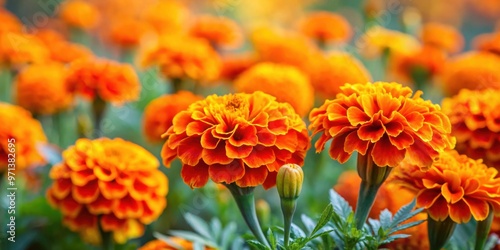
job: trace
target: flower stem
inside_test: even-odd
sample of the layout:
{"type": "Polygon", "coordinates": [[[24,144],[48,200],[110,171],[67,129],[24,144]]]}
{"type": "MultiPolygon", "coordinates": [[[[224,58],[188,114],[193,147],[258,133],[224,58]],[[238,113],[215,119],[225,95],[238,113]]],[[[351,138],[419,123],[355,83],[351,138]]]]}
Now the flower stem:
{"type": "Polygon", "coordinates": [[[263,233],[257,218],[255,206],[253,188],[243,188],[239,187],[234,184],[229,184],[225,186],[230,190],[230,191],[247,225],[259,242],[269,247],[269,244],[266,239],[263,233]]]}
{"type": "Polygon", "coordinates": [[[11,103],[13,98],[12,87],[13,83],[12,82],[12,73],[10,69],[4,66],[0,66],[0,101],[5,102],[11,103]]]}
{"type": "Polygon", "coordinates": [[[485,220],[477,222],[476,235],[475,250],[482,250],[488,238],[489,233],[492,223],[494,215],[490,207],[490,212],[488,216],[485,220]]]}
{"type": "Polygon", "coordinates": [[[356,224],[357,229],[362,229],[368,217],[368,215],[373,205],[376,196],[379,189],[380,185],[376,185],[370,184],[366,181],[362,181],[359,192],[357,203],[355,214],[356,224]]]}
{"type": "MultiPolygon", "coordinates": [[[[103,250],[114,250],[114,243],[113,239],[112,234],[111,232],[107,232],[103,230],[102,225],[101,227],[100,222],[98,222],[99,231],[101,236],[101,246],[103,250]]],[[[98,221],[100,221],[99,219],[98,221]]]]}
{"type": "Polygon", "coordinates": [[[285,248],[288,247],[289,242],[291,225],[294,213],[296,209],[296,200],[294,199],[281,199],[281,207],[283,215],[284,221],[284,244],[285,248]]]}
{"type": "Polygon", "coordinates": [[[107,106],[106,102],[103,100],[98,96],[96,96],[92,103],[92,111],[94,115],[94,123],[93,134],[94,138],[97,138],[101,136],[101,130],[100,126],[106,110],[107,106]]]}
{"type": "Polygon", "coordinates": [[[428,216],[428,235],[430,246],[430,250],[440,250],[446,243],[450,238],[457,224],[448,216],[444,221],[437,221],[428,216]]]}

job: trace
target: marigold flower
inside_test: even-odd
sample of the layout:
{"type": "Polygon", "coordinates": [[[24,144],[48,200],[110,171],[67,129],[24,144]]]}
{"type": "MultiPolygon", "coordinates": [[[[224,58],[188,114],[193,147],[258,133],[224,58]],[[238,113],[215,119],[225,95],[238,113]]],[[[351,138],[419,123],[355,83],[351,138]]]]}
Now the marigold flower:
{"type": "Polygon", "coordinates": [[[81,59],[88,59],[93,56],[92,51],[84,46],[77,44],[68,42],[65,37],[61,34],[53,30],[45,29],[36,31],[35,36],[43,42],[49,51],[51,60],[63,63],[69,63],[76,60],[81,59]],[[60,52],[64,51],[64,53],[60,52]]]}
{"type": "Polygon", "coordinates": [[[473,1],[468,1],[468,2],[472,7],[472,9],[476,11],[478,15],[492,19],[497,20],[500,15],[500,2],[499,2],[495,0],[475,0],[473,1]]]}
{"type": "Polygon", "coordinates": [[[452,127],[452,135],[457,138],[456,150],[462,154],[465,154],[474,159],[483,159],[487,166],[496,168],[500,170],[500,101],[498,97],[500,96],[500,90],[491,89],[477,90],[476,91],[464,89],[457,95],[451,98],[447,98],[443,100],[443,111],[450,119],[452,127]]]}
{"type": "Polygon", "coordinates": [[[203,100],[194,103],[185,111],[181,112],[174,117],[172,127],[162,136],[168,140],[164,145],[161,154],[165,165],[169,166],[175,157],[179,158],[183,165],[181,173],[184,182],[194,189],[204,186],[209,178],[218,183],[231,184],[241,187],[254,187],[261,184],[266,188],[274,186],[276,182],[276,174],[280,167],[286,163],[302,164],[310,142],[304,122],[300,118],[289,104],[276,102],[274,97],[258,91],[251,94],[238,93],[221,96],[212,95],[203,100]]]}
{"type": "Polygon", "coordinates": [[[9,160],[13,157],[9,157],[9,153],[15,153],[8,150],[12,148],[8,143],[14,143],[16,159],[15,164],[16,170],[23,170],[27,168],[44,165],[45,161],[41,154],[37,151],[37,144],[42,144],[48,142],[41,125],[40,122],[33,118],[30,112],[18,106],[0,102],[0,118],[2,122],[2,125],[0,129],[0,172],[4,172],[8,168],[9,160]]]}
{"type": "Polygon", "coordinates": [[[424,77],[429,78],[437,75],[441,73],[445,64],[447,59],[446,54],[442,49],[427,45],[425,45],[417,50],[411,53],[406,55],[398,56],[391,57],[391,61],[389,66],[391,71],[395,74],[395,76],[405,80],[411,79],[415,80],[414,78],[420,76],[416,74],[419,74],[424,77]]]}
{"type": "Polygon", "coordinates": [[[97,95],[105,101],[119,104],[125,102],[136,100],[139,96],[140,90],[140,85],[138,77],[132,66],[102,59],[91,59],[87,60],[79,60],[74,62],[70,65],[67,82],[71,90],[92,100],[97,95]]]}
{"type": "Polygon", "coordinates": [[[202,39],[184,36],[165,36],[159,38],[158,42],[151,47],[145,48],[141,56],[140,63],[144,68],[153,65],[158,65],[164,76],[173,79],[178,79],[189,78],[200,81],[202,83],[213,81],[218,78],[221,68],[221,64],[220,57],[207,41],[202,39]]]}
{"type": "Polygon", "coordinates": [[[420,46],[419,42],[412,36],[403,33],[398,31],[385,29],[379,26],[375,26],[367,31],[357,42],[356,40],[356,45],[360,50],[361,55],[367,58],[372,58],[379,57],[386,51],[392,54],[407,54],[418,49],[420,46]]]}
{"type": "MultiPolygon", "coordinates": [[[[169,237],[169,240],[177,245],[178,246],[173,246],[166,242],[161,240],[153,240],[147,243],[143,246],[138,249],[139,250],[177,250],[180,245],[181,249],[188,250],[193,250],[194,248],[193,243],[189,241],[179,237],[169,237]]],[[[212,249],[213,248],[208,247],[203,248],[207,250],[212,249]]]]}
{"type": "Polygon", "coordinates": [[[20,32],[22,29],[22,24],[20,20],[13,14],[7,10],[2,7],[0,7],[0,23],[2,24],[0,27],[0,34],[2,34],[6,32],[20,32]]]}
{"type": "Polygon", "coordinates": [[[405,157],[409,157],[415,164],[424,168],[430,166],[444,149],[452,146],[452,142],[448,135],[451,131],[450,121],[441,111],[439,106],[423,100],[419,95],[423,94],[418,90],[414,96],[412,90],[397,83],[376,82],[378,83],[354,84],[346,84],[334,100],[326,100],[321,107],[313,109],[310,114],[310,128],[314,134],[320,134],[320,139],[315,143],[316,152],[321,152],[324,148],[327,141],[333,138],[329,152],[330,156],[342,163],[346,162],[354,151],[372,158],[373,162],[378,166],[396,167],[405,157]]]}
{"type": "Polygon", "coordinates": [[[62,64],[51,63],[53,64],[37,64],[28,66],[21,71],[17,77],[15,84],[17,104],[34,113],[41,114],[53,114],[68,108],[71,106],[73,99],[73,95],[70,91],[66,83],[66,78],[67,70],[62,64]]]}
{"type": "Polygon", "coordinates": [[[428,45],[436,47],[445,51],[449,53],[456,53],[462,50],[464,45],[464,39],[461,33],[455,28],[451,26],[439,23],[431,22],[425,24],[422,28],[420,35],[420,37],[424,45],[428,45]]]}
{"type": "Polygon", "coordinates": [[[343,43],[347,42],[351,39],[352,35],[352,30],[350,25],[344,17],[330,12],[323,11],[319,11],[308,14],[305,18],[303,18],[299,24],[301,32],[307,36],[320,42],[320,44],[326,43],[337,42],[343,43]]]}
{"type": "Polygon", "coordinates": [[[497,178],[498,171],[483,164],[481,160],[474,160],[464,155],[460,155],[456,150],[449,150],[441,153],[440,156],[426,172],[421,171],[419,167],[408,161],[403,161],[393,174],[391,181],[401,184],[415,192],[417,196],[417,206],[426,208],[430,217],[436,221],[443,221],[449,217],[453,221],[457,223],[467,223],[472,217],[479,222],[487,218],[491,208],[496,213],[500,212],[500,178],[497,178]]]}
{"type": "Polygon", "coordinates": [[[221,58],[222,64],[220,75],[220,79],[232,81],[242,73],[258,63],[258,59],[256,55],[247,53],[241,54],[224,56],[221,58]]]}
{"type": "Polygon", "coordinates": [[[144,134],[146,135],[147,139],[153,142],[162,142],[161,135],[167,131],[172,125],[172,120],[176,114],[187,109],[189,105],[201,99],[201,97],[187,91],[180,91],[171,95],[165,95],[151,101],[145,109],[144,113],[143,128],[144,134]]]}
{"type": "Polygon", "coordinates": [[[72,27],[79,28],[84,30],[88,30],[96,26],[99,21],[100,17],[98,9],[93,5],[87,1],[79,0],[70,0],[66,1],[61,5],[59,14],[61,19],[68,25],[72,27]]]}
{"type": "Polygon", "coordinates": [[[205,39],[209,41],[215,48],[234,48],[239,46],[243,43],[241,31],[237,23],[230,19],[220,16],[221,17],[205,15],[197,18],[190,28],[189,32],[192,36],[205,39]]]}
{"type": "Polygon", "coordinates": [[[311,83],[313,86],[316,93],[324,98],[334,98],[336,94],[340,92],[340,87],[347,83],[363,83],[370,82],[372,78],[368,70],[364,67],[362,63],[350,54],[339,52],[334,52],[325,57],[325,56],[318,54],[310,59],[306,69],[305,70],[309,76],[311,83]]]}
{"type": "Polygon", "coordinates": [[[143,148],[130,142],[119,139],[100,138],[95,140],[83,139],[77,140],[75,144],[63,152],[63,161],[52,168],[50,174],[53,184],[47,191],[47,197],[50,204],[61,210],[63,217],[63,223],[73,231],[88,234],[98,234],[100,226],[104,232],[111,232],[115,241],[123,244],[127,239],[141,236],[144,232],[144,225],[153,222],[161,213],[166,206],[166,197],[168,190],[168,181],[165,175],[158,169],[159,163],[155,157],[143,148]]]}
{"type": "Polygon", "coordinates": [[[251,93],[257,91],[261,91],[276,97],[277,102],[288,102],[295,110],[299,115],[303,116],[307,114],[313,106],[314,98],[313,88],[312,87],[307,76],[299,70],[292,66],[269,63],[260,63],[244,72],[235,80],[234,87],[239,92],[251,93]]]}
{"type": "Polygon", "coordinates": [[[11,32],[0,33],[0,65],[4,64],[16,66],[28,63],[42,63],[48,61],[50,55],[48,50],[44,44],[37,38],[31,35],[24,34],[11,32]]]}
{"type": "Polygon", "coordinates": [[[455,95],[462,89],[475,89],[500,88],[500,71],[498,70],[500,67],[500,58],[495,54],[484,52],[468,52],[451,59],[445,66],[441,75],[441,86],[445,94],[449,96],[455,95]]]}
{"type": "Polygon", "coordinates": [[[153,28],[150,24],[142,20],[138,20],[133,18],[122,18],[114,20],[114,22],[109,29],[109,33],[108,35],[111,42],[112,43],[121,47],[128,48],[134,47],[138,46],[146,34],[152,32],[153,28]]]}
{"type": "Polygon", "coordinates": [[[500,32],[496,32],[496,33],[487,34],[483,34],[476,37],[473,41],[473,46],[477,49],[481,51],[484,51],[493,53],[498,54],[500,55],[500,32]]]}
{"type": "Polygon", "coordinates": [[[142,15],[142,19],[144,20],[156,29],[158,33],[170,33],[180,31],[187,21],[189,14],[189,10],[182,4],[178,1],[168,0],[160,0],[155,3],[149,6],[142,15]]]}

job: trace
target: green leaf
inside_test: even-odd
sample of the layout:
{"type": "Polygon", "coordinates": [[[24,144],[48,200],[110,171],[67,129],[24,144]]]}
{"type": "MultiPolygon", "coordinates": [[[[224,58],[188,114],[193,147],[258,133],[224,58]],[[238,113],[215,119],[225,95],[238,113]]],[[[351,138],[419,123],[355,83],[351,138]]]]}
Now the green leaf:
{"type": "Polygon", "coordinates": [[[276,238],[274,234],[271,229],[268,229],[267,232],[267,238],[271,247],[272,250],[275,250],[276,248],[276,238]]]}
{"type": "Polygon", "coordinates": [[[395,234],[390,236],[386,239],[379,243],[382,244],[386,244],[398,239],[407,238],[411,236],[412,235],[404,234],[395,234]]]}
{"type": "Polygon", "coordinates": [[[291,234],[291,238],[305,238],[307,237],[305,233],[301,228],[296,225],[292,223],[290,232],[291,234]]]}
{"type": "Polygon", "coordinates": [[[210,232],[209,227],[205,221],[199,217],[194,215],[190,213],[186,213],[185,212],[184,217],[189,225],[198,233],[202,236],[206,237],[208,239],[212,239],[212,236],[210,232]]]}
{"type": "Polygon", "coordinates": [[[186,231],[174,230],[170,230],[169,232],[171,235],[183,238],[189,241],[202,243],[203,244],[207,246],[217,248],[217,245],[209,240],[202,237],[192,232],[186,231]]]}
{"type": "Polygon", "coordinates": [[[412,214],[412,211],[416,204],[416,199],[413,199],[410,203],[404,206],[394,215],[390,228],[393,228],[400,224],[406,220],[412,217],[416,214],[421,212],[422,210],[423,209],[419,209],[415,210],[412,214]],[[415,211],[419,211],[417,212],[415,214],[415,211]]]}
{"type": "Polygon", "coordinates": [[[488,239],[484,247],[486,248],[484,249],[494,249],[494,247],[498,244],[500,244],[499,240],[499,236],[495,234],[492,234],[488,239]]]}
{"type": "Polygon", "coordinates": [[[258,241],[254,240],[248,240],[247,243],[251,246],[260,250],[269,250],[269,246],[268,248],[267,246],[263,244],[258,241]]]}
{"type": "Polygon", "coordinates": [[[220,239],[220,243],[221,249],[227,249],[227,248],[231,242],[232,238],[233,238],[237,228],[236,224],[233,222],[231,222],[222,230],[220,239]]]}
{"type": "Polygon", "coordinates": [[[381,227],[385,230],[389,229],[391,226],[392,218],[392,214],[388,209],[384,209],[380,214],[379,219],[381,227]]]}
{"type": "Polygon", "coordinates": [[[424,220],[417,220],[419,221],[415,221],[399,225],[391,229],[388,234],[392,234],[398,231],[400,231],[411,227],[416,226],[426,221],[424,220]]]}
{"type": "Polygon", "coordinates": [[[312,231],[311,234],[312,235],[319,231],[322,228],[329,222],[332,217],[333,213],[334,213],[332,204],[328,204],[328,205],[324,210],[321,215],[319,220],[317,224],[312,231]]]}
{"type": "Polygon", "coordinates": [[[312,232],[315,227],[315,223],[311,218],[304,214],[301,215],[301,220],[304,225],[310,234],[312,234],[312,232]]]}
{"type": "Polygon", "coordinates": [[[330,200],[335,212],[343,218],[347,218],[352,212],[353,211],[351,207],[345,199],[332,189],[330,189],[330,200]]]}
{"type": "Polygon", "coordinates": [[[221,235],[222,227],[221,223],[218,219],[214,218],[212,218],[210,222],[210,231],[212,238],[218,242],[221,235]]]}

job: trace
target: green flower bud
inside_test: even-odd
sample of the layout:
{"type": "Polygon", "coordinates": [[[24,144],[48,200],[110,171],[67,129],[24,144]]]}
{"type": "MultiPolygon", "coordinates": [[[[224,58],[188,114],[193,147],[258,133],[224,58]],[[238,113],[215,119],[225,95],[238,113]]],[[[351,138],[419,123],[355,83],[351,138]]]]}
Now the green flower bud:
{"type": "Polygon", "coordinates": [[[302,187],[303,179],[304,175],[301,167],[295,164],[284,164],[279,170],[277,175],[276,184],[279,195],[281,199],[293,199],[293,200],[297,199],[301,191],[302,187]]]}

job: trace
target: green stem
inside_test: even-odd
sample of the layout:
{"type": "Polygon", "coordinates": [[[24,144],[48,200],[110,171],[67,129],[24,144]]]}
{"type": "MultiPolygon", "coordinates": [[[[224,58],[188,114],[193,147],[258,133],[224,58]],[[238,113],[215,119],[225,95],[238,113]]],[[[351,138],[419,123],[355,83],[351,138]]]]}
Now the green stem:
{"type": "Polygon", "coordinates": [[[97,138],[101,136],[100,130],[100,126],[107,106],[106,102],[103,100],[98,96],[96,96],[92,103],[92,109],[94,116],[94,126],[93,130],[94,138],[97,138]]]}
{"type": "Polygon", "coordinates": [[[182,91],[183,80],[180,78],[175,78],[171,79],[172,88],[173,93],[176,93],[180,91],[181,89],[182,91]]]}
{"type": "Polygon", "coordinates": [[[429,216],[428,217],[428,235],[430,246],[430,250],[440,250],[446,243],[450,238],[457,224],[448,216],[444,221],[436,221],[429,216]]]}
{"type": "Polygon", "coordinates": [[[0,101],[5,102],[12,103],[13,98],[12,87],[13,83],[12,82],[12,72],[10,69],[3,66],[0,66],[0,101]]]}
{"type": "Polygon", "coordinates": [[[49,141],[49,142],[54,144],[59,145],[59,132],[57,127],[54,121],[54,116],[52,115],[41,115],[35,114],[35,118],[39,120],[49,141]]]}
{"type": "Polygon", "coordinates": [[[362,181],[361,184],[358,197],[356,209],[355,213],[356,225],[358,229],[363,228],[375,200],[375,198],[380,187],[380,185],[369,184],[365,181],[362,181]]]}
{"type": "Polygon", "coordinates": [[[481,250],[485,247],[484,246],[487,241],[490,229],[493,221],[494,215],[494,214],[491,210],[491,206],[490,208],[490,212],[488,216],[485,220],[477,222],[476,235],[475,250],[481,250]]]}
{"type": "Polygon", "coordinates": [[[291,225],[294,213],[296,209],[296,199],[281,199],[281,205],[284,221],[284,244],[285,248],[288,247],[289,242],[291,225]]]}
{"type": "Polygon", "coordinates": [[[114,250],[114,243],[112,235],[112,234],[113,233],[104,231],[100,223],[100,218],[98,221],[99,229],[99,231],[101,235],[101,246],[103,250],[114,250]]]}
{"type": "Polygon", "coordinates": [[[263,233],[258,220],[256,213],[254,198],[253,187],[249,188],[241,188],[233,184],[225,185],[230,191],[247,225],[259,242],[268,246],[270,246],[266,239],[263,233]]]}
{"type": "Polygon", "coordinates": [[[59,143],[58,145],[62,148],[67,148],[75,142],[77,138],[77,119],[75,115],[75,109],[71,109],[69,110],[65,110],[58,113],[54,114],[54,119],[57,127],[59,131],[59,143]]]}

